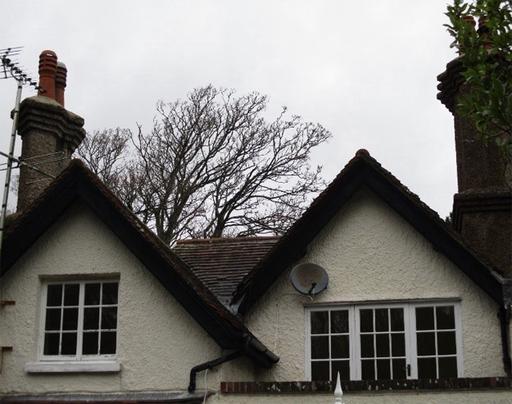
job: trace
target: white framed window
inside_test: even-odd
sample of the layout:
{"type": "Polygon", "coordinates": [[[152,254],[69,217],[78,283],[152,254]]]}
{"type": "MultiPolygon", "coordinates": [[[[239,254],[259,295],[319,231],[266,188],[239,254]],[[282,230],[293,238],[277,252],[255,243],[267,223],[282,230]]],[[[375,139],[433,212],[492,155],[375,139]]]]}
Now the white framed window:
{"type": "Polygon", "coordinates": [[[43,284],[41,325],[39,357],[41,361],[68,361],[106,360],[115,359],[117,350],[118,280],[88,280],[84,281],[46,282],[43,284]]]}
{"type": "Polygon", "coordinates": [[[460,303],[452,301],[437,301],[435,302],[417,302],[366,304],[351,305],[345,304],[311,307],[306,307],[306,379],[311,380],[334,380],[338,371],[343,379],[358,380],[378,380],[457,377],[463,377],[462,344],[460,310],[460,303]]]}

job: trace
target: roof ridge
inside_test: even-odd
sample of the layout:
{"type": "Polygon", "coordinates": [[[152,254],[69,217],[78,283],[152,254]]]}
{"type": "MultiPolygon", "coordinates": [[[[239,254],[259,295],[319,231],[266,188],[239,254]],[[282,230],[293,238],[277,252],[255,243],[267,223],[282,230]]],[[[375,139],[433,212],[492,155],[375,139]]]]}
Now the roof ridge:
{"type": "Polygon", "coordinates": [[[242,241],[252,241],[273,240],[277,240],[281,238],[281,236],[245,236],[241,237],[225,237],[205,238],[201,238],[181,239],[176,241],[176,245],[193,244],[203,244],[224,243],[242,241]]]}

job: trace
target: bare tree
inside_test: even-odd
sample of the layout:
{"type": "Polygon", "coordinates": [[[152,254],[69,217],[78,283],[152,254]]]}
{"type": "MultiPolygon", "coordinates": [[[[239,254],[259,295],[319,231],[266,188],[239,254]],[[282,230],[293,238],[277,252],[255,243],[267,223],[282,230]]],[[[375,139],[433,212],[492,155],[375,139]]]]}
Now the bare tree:
{"type": "MultiPolygon", "coordinates": [[[[94,155],[88,152],[86,163],[105,180],[113,172],[120,181],[114,181],[114,190],[120,197],[144,222],[153,227],[159,237],[167,243],[186,237],[212,237],[274,233],[282,233],[301,213],[310,196],[324,185],[320,177],[321,167],[311,168],[309,163],[311,150],[329,138],[331,134],[319,124],[303,122],[299,116],[288,116],[286,107],[273,122],[268,122],[262,117],[267,104],[267,97],[255,92],[237,97],[233,91],[221,90],[210,86],[193,90],[186,99],[157,105],[157,114],[151,133],[144,133],[141,126],[131,138],[131,153],[124,142],[120,148],[123,153],[117,153],[120,143],[112,137],[113,147],[102,145],[103,154],[94,155]],[[124,154],[132,156],[122,165],[117,164],[124,154]],[[109,171],[108,165],[114,166],[113,171],[109,171]]],[[[88,141],[94,144],[96,134],[88,141]]],[[[109,137],[114,133],[103,132],[109,137]]]]}
{"type": "Polygon", "coordinates": [[[91,134],[88,133],[79,146],[76,152],[79,157],[88,165],[90,169],[100,177],[102,181],[111,186],[117,191],[118,182],[121,177],[124,170],[126,153],[129,140],[131,136],[130,131],[126,129],[117,128],[115,129],[107,129],[100,131],[96,131],[91,134]]]}

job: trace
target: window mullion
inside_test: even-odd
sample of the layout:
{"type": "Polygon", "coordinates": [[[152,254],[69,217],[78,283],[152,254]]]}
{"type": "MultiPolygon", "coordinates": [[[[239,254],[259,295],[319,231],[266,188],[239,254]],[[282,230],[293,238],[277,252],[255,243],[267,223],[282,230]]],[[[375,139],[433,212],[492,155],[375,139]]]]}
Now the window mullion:
{"type": "Polygon", "coordinates": [[[457,377],[464,377],[463,354],[462,322],[461,315],[461,307],[458,305],[454,305],[454,313],[456,340],[456,350],[457,372],[457,377]]]}
{"type": "Polygon", "coordinates": [[[64,306],[65,285],[67,284],[63,283],[62,286],[61,294],[60,315],[60,319],[59,340],[59,344],[58,355],[61,355],[62,349],[63,329],[64,306]]]}
{"type": "Polygon", "coordinates": [[[352,355],[350,363],[351,373],[351,380],[361,380],[360,359],[361,357],[360,350],[359,325],[359,319],[357,310],[355,306],[349,306],[349,313],[351,320],[351,326],[349,330],[349,338],[352,349],[352,355]]]}
{"type": "Polygon", "coordinates": [[[417,357],[416,334],[416,325],[414,305],[409,304],[404,307],[404,327],[406,335],[406,353],[407,363],[410,367],[411,370],[410,375],[406,375],[408,379],[417,379],[418,372],[417,365],[417,357]]]}
{"type": "Polygon", "coordinates": [[[82,356],[83,332],[84,307],[85,284],[81,281],[79,289],[79,308],[78,313],[77,348],[77,359],[81,360],[82,356]]]}

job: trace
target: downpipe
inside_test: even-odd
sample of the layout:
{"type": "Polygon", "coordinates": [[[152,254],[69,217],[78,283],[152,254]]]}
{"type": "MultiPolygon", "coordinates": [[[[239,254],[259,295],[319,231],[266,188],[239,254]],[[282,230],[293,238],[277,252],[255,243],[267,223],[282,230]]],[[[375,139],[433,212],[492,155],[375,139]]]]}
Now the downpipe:
{"type": "Polygon", "coordinates": [[[500,324],[502,345],[502,352],[504,369],[507,376],[510,377],[512,376],[512,362],[510,354],[510,320],[511,318],[510,305],[501,306],[497,316],[500,320],[500,324]]]}
{"type": "Polygon", "coordinates": [[[191,369],[190,373],[190,377],[188,389],[188,392],[191,393],[195,392],[196,388],[196,377],[198,372],[208,369],[209,370],[223,363],[236,359],[242,355],[242,350],[236,350],[223,355],[218,358],[195,366],[191,369]]]}

